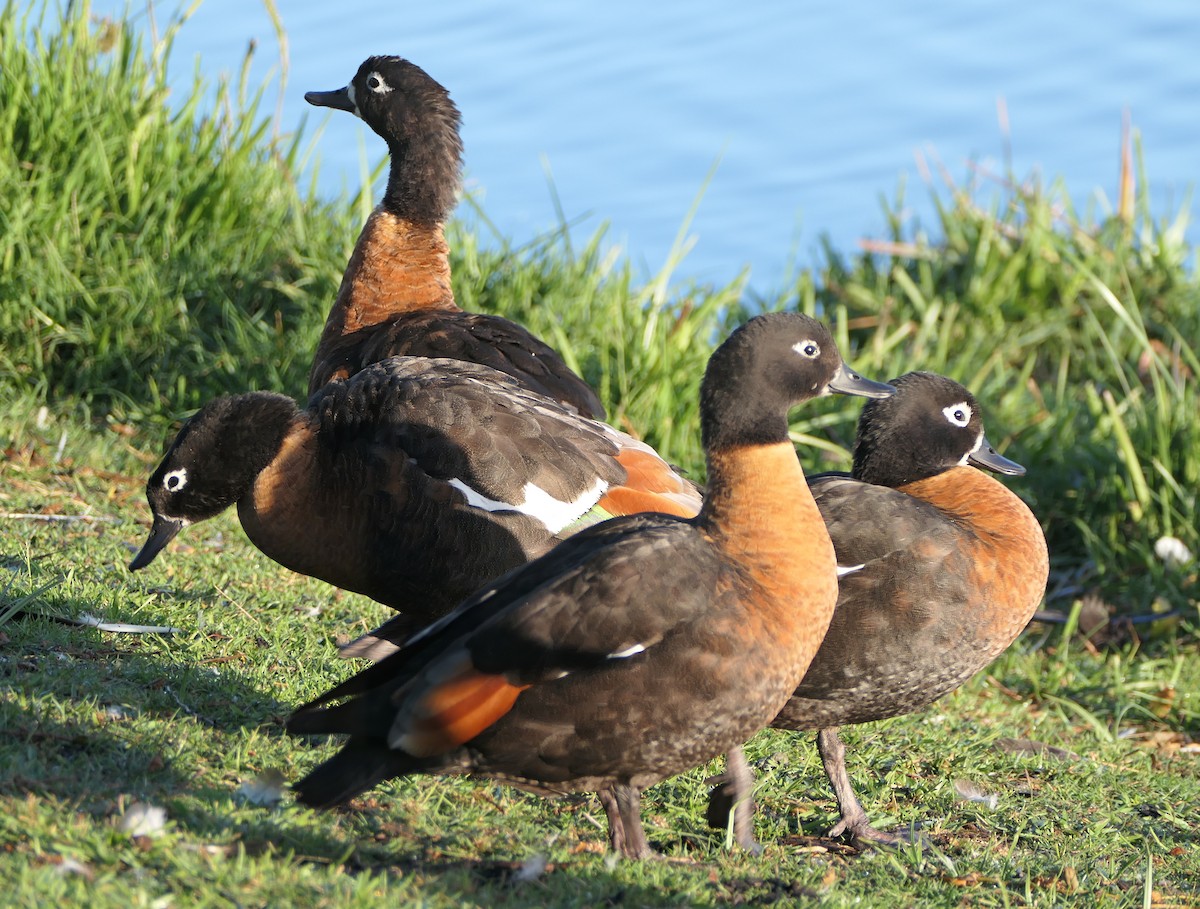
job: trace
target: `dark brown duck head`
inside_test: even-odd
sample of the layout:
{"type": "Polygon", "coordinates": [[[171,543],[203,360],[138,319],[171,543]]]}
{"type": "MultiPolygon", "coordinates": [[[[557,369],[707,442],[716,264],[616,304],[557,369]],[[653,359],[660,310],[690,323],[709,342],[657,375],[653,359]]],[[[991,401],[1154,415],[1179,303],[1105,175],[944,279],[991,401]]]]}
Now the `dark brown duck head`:
{"type": "Polygon", "coordinates": [[[406,219],[434,223],[445,222],[455,205],[461,178],[463,148],[459,132],[461,115],[446,89],[417,65],[397,56],[373,56],[364,61],[350,83],[339,90],[308,92],[304,97],[310,104],[338,109],[357,115],[388,144],[391,162],[388,184],[382,203],[385,208],[406,219]]]}
{"type": "Polygon", "coordinates": [[[791,406],[832,392],[883,399],[896,393],[892,386],[862,378],[844,363],[829,329],[820,321],[800,313],[770,313],[754,317],[738,329],[712,354],[701,388],[701,425],[704,447],[709,451],[741,445],[766,444],[788,439],[787,413],[791,406]]]}
{"type": "Polygon", "coordinates": [[[183,425],[164,457],[147,482],[146,495],[154,518],[149,537],[128,567],[134,571],[146,567],[185,526],[214,517],[246,495],[263,469],[273,460],[298,409],[294,401],[283,395],[261,392],[222,397],[208,403],[183,425]]]}
{"type": "Polygon", "coordinates": [[[974,465],[1009,475],[1021,475],[1026,472],[1022,466],[998,454],[985,435],[980,407],[971,392],[954,380],[930,372],[911,372],[890,381],[897,391],[891,398],[866,403],[860,417],[854,452],[853,476],[863,482],[896,488],[937,475],[956,466],[974,465]]]}

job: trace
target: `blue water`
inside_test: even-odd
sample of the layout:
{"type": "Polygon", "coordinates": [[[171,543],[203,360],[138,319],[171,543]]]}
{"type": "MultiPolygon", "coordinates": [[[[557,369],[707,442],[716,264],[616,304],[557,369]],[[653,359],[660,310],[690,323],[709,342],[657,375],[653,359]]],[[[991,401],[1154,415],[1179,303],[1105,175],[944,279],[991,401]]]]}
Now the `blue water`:
{"type": "MultiPolygon", "coordinates": [[[[1009,144],[1014,172],[1063,178],[1078,208],[1107,212],[1116,199],[1121,119],[1126,108],[1142,138],[1154,214],[1164,220],[1185,204],[1200,172],[1200,7],[1192,0],[1080,0],[905,4],[878,0],[834,4],[761,0],[757,3],[536,0],[510,4],[473,0],[445,3],[279,0],[288,38],[290,70],[281,108],[283,129],[327,123],[318,145],[322,192],[358,189],[364,155],[373,164],[383,155],[382,143],[348,114],[316,112],[301,100],[305,90],[340,88],[371,53],[398,53],[411,59],[448,87],[463,113],[468,187],[503,234],[519,245],[559,223],[547,174],[577,238],[609,222],[609,239],[649,274],[661,268],[689,209],[713,170],[690,230],[695,245],[677,273],[700,281],[727,282],[746,266],[759,292],[781,287],[791,265],[811,264],[823,233],[843,252],[885,231],[879,202],[906,181],[907,219],[935,228],[918,153],[940,160],[957,181],[970,178],[969,162],[1002,174],[1009,144]],[[1007,110],[1009,133],[1001,127],[998,98],[1007,110]]],[[[279,73],[276,37],[264,8],[246,0],[206,0],[177,37],[172,73],[181,90],[189,81],[198,55],[206,76],[237,70],[249,41],[258,42],[254,79],[279,73]]],[[[124,3],[95,0],[94,12],[120,10],[124,3]]],[[[154,6],[160,28],[176,6],[154,6]]]]}

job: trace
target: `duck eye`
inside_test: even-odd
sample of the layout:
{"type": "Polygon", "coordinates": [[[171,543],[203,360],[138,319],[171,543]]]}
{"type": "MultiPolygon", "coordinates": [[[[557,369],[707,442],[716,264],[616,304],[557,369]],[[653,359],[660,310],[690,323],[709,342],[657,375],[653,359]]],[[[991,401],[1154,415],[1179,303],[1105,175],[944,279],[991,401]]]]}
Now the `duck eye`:
{"type": "Polygon", "coordinates": [[[815,359],[819,357],[821,352],[819,345],[815,342],[810,340],[806,340],[797,343],[792,347],[796,352],[805,357],[811,359],[815,359]]]}
{"type": "Polygon", "coordinates": [[[170,472],[165,475],[162,482],[164,488],[170,492],[175,492],[180,490],[186,486],[187,482],[187,472],[185,468],[181,468],[170,472]]]}
{"type": "Polygon", "coordinates": [[[372,72],[365,81],[367,88],[373,92],[379,94],[384,94],[391,91],[391,87],[386,82],[377,72],[372,72]]]}
{"type": "Polygon", "coordinates": [[[972,414],[970,406],[964,403],[958,403],[943,408],[943,413],[948,421],[954,425],[960,427],[965,427],[969,424],[972,414]]]}

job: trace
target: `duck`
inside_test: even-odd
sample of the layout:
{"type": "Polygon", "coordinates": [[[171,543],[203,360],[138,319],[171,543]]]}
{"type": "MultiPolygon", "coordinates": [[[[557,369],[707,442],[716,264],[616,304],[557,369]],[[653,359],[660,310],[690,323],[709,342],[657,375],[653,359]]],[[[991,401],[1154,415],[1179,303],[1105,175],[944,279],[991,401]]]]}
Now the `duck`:
{"type": "Polygon", "coordinates": [[[447,616],[411,637],[399,650],[297,709],[285,722],[289,734],[349,736],[338,752],[292,786],[301,804],[332,808],[392,777],[458,774],[502,782],[552,797],[585,790],[598,793],[609,822],[609,842],[615,852],[634,860],[653,854],[640,819],[642,790],[732,748],[769,722],[789,698],[826,631],[837,595],[836,557],[788,434],[788,411],[793,405],[832,392],[867,395],[891,394],[892,389],[849,371],[824,323],[800,313],[773,313],[755,317],[733,332],[712,354],[701,383],[700,412],[708,481],[703,507],[695,518],[648,513],[612,518],[571,536],[540,557],[483,586],[447,616]]]}
{"type": "MultiPolygon", "coordinates": [[[[812,492],[837,553],[839,588],[837,606],[825,639],[799,685],[770,725],[790,731],[816,731],[818,751],[839,807],[840,820],[827,834],[861,844],[897,845],[906,835],[875,829],[851,786],[838,727],[914,713],[956,689],[999,656],[1025,628],[1043,598],[1048,576],[1048,548],[1039,520],[1018,496],[983,470],[1021,477],[1026,468],[999,454],[985,436],[980,404],[964,385],[934,372],[912,371],[889,382],[897,390],[893,397],[868,401],[859,417],[851,473],[821,473],[808,479],[812,492]]],[[[741,754],[731,755],[731,770],[716,780],[708,811],[709,824],[724,828],[731,804],[744,803],[751,810],[735,812],[746,824],[753,811],[749,785],[753,780],[741,754]]]]}
{"type": "MultiPolygon", "coordinates": [[[[323,387],[302,407],[285,394],[262,391],[222,396],[207,403],[185,423],[146,482],[146,495],[153,518],[149,536],[128,567],[144,570],[184,527],[213,517],[236,503],[243,531],[263,553],[289,569],[365,595],[399,611],[388,632],[397,639],[446,612],[487,581],[547,551],[560,538],[606,517],[645,510],[693,516],[700,507],[699,487],[660,458],[649,445],[606,424],[586,418],[490,367],[451,359],[391,357],[323,387]]],[[[348,651],[345,656],[370,655],[373,638],[348,651]]]]}
{"type": "Polygon", "coordinates": [[[569,406],[582,415],[603,420],[606,412],[594,390],[568,367],[556,351],[521,326],[500,316],[465,312],[455,303],[444,224],[454,209],[461,184],[463,149],[460,134],[460,112],[446,89],[420,67],[399,56],[369,56],[349,83],[339,90],[306,92],[305,99],[311,105],[346,111],[359,117],[388,144],[390,167],[385,193],[360,233],[318,343],[310,369],[308,390],[310,395],[332,380],[348,377],[369,364],[396,355],[453,358],[486,365],[507,374],[529,388],[569,406]]]}

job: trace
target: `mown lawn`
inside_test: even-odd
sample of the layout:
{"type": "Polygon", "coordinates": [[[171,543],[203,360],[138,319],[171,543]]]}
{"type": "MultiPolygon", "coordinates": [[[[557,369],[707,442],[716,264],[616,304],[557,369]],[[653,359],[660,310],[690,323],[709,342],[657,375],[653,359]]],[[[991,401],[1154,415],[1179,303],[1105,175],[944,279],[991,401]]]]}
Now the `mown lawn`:
{"type": "Polygon", "coordinates": [[[292,707],[352,670],[333,658],[333,641],[383,617],[383,607],[282,570],[247,543],[232,514],[190,529],[151,568],[133,576],[124,567],[147,530],[136,458],[116,433],[101,437],[58,424],[24,434],[0,471],[3,602],[41,615],[16,615],[0,628],[0,765],[0,859],[11,905],[147,905],[530,906],[791,904],[898,906],[1187,906],[1200,899],[1200,695],[1200,662],[1193,636],[1173,626],[1162,640],[1117,642],[1103,651],[1036,624],[1001,661],[927,713],[846,731],[852,776],[878,824],[921,824],[920,845],[862,854],[818,836],[836,816],[811,740],[776,732],[759,734],[748,748],[759,769],[761,859],[728,850],[724,835],[704,828],[705,778],[718,764],[666,782],[647,794],[647,832],[665,859],[640,865],[615,862],[604,854],[603,814],[590,797],[554,803],[491,784],[421,778],[387,784],[340,813],[318,814],[283,800],[260,806],[245,786],[295,779],[332,747],[286,737],[280,721],[292,707]],[[116,634],[62,624],[44,616],[87,613],[114,621],[178,627],[174,634],[116,634]],[[120,831],[121,820],[139,803],[165,809],[165,827],[140,836],[120,831]]]}

